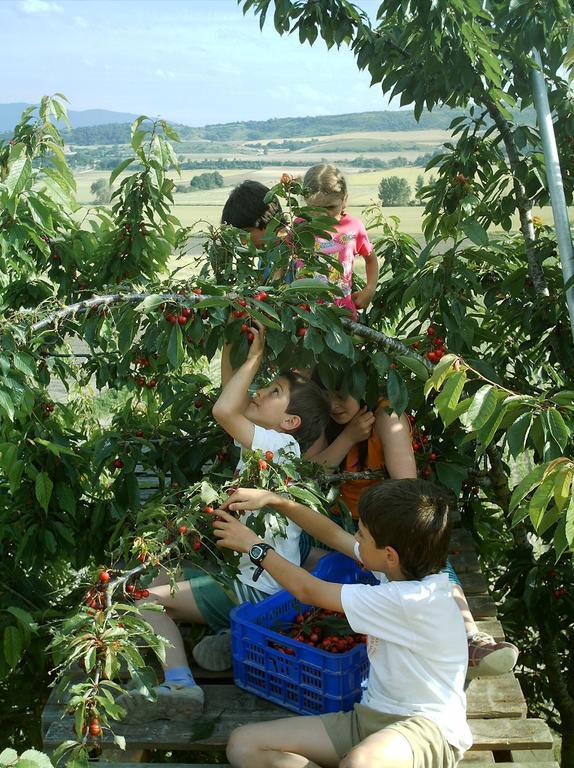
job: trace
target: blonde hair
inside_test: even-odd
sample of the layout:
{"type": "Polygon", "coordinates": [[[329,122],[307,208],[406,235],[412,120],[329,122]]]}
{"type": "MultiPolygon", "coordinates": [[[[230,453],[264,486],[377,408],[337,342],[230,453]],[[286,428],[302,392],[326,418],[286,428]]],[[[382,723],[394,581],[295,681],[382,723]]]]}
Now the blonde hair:
{"type": "Polygon", "coordinates": [[[344,207],[347,199],[347,187],[345,179],[340,170],[333,165],[329,164],[319,164],[310,168],[306,173],[303,180],[303,185],[311,190],[305,199],[307,204],[313,206],[327,208],[344,207]]]}

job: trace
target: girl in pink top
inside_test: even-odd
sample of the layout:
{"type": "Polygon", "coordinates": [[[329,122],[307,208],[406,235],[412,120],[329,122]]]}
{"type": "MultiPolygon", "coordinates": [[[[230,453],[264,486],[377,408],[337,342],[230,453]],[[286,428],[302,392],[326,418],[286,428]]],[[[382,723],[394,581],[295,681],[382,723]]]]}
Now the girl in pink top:
{"type": "MultiPolygon", "coordinates": [[[[333,268],[328,276],[314,275],[326,281],[336,283],[343,292],[343,296],[336,299],[335,304],[349,309],[356,321],[358,309],[366,309],[371,302],[376,289],[378,277],[378,263],[364,225],[361,220],[350,216],[344,211],[348,198],[347,187],[344,177],[335,166],[328,164],[320,164],[310,168],[305,175],[302,184],[311,191],[305,199],[307,205],[317,208],[324,208],[337,222],[332,231],[332,239],[316,238],[315,249],[339,261],[343,269],[342,273],[333,268]],[[366,287],[360,291],[352,292],[352,276],[356,254],[363,256],[366,263],[366,287]]],[[[296,270],[300,271],[305,266],[302,258],[295,261],[296,270]]]]}

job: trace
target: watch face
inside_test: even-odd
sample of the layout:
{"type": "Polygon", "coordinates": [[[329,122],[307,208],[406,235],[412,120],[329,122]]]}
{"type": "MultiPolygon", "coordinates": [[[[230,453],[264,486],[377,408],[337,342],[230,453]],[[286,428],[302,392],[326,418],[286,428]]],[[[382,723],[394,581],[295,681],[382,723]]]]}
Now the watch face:
{"type": "Polygon", "coordinates": [[[257,559],[262,555],[264,551],[262,546],[258,544],[254,545],[253,545],[249,553],[252,558],[257,559]]]}

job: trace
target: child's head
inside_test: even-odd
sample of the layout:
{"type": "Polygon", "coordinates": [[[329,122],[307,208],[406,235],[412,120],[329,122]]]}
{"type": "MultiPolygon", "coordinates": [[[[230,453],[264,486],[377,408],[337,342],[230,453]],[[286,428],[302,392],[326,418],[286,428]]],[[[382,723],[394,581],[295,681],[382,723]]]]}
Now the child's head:
{"type": "Polygon", "coordinates": [[[333,421],[337,424],[343,426],[347,425],[359,411],[361,407],[361,403],[351,395],[344,396],[339,392],[329,392],[328,395],[330,406],[330,414],[333,421]]]}
{"type": "Polygon", "coordinates": [[[323,432],[329,419],[330,409],[326,394],[316,383],[293,371],[284,371],[266,387],[258,389],[248,406],[244,415],[254,423],[265,428],[291,433],[299,444],[303,452],[317,440],[323,432]]]}
{"type": "Polygon", "coordinates": [[[304,176],[303,183],[310,191],[305,199],[307,204],[311,206],[325,208],[335,217],[342,213],[346,204],[348,195],[346,182],[339,169],[330,164],[319,164],[310,168],[304,176]]]}
{"type": "Polygon", "coordinates": [[[246,180],[232,190],[222,212],[221,222],[249,232],[255,246],[260,248],[267,226],[274,217],[281,220],[282,216],[281,206],[276,196],[269,202],[265,202],[265,196],[270,192],[269,188],[259,182],[251,180],[246,180]]]}
{"type": "Polygon", "coordinates": [[[441,570],[445,565],[448,553],[451,523],[449,511],[450,501],[445,492],[430,482],[416,479],[386,480],[366,490],[359,500],[359,530],[358,537],[362,561],[367,568],[387,573],[388,564],[399,567],[403,578],[410,580],[418,580],[441,570]]]}

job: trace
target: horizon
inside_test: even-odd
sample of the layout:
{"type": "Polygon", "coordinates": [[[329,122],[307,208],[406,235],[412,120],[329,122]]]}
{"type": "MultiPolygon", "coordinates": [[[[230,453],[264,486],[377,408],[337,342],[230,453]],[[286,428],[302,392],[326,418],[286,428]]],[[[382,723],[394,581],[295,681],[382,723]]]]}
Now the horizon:
{"type": "MultiPolygon", "coordinates": [[[[98,109],[160,117],[192,127],[226,123],[267,120],[291,117],[313,117],[399,109],[383,95],[379,86],[371,87],[369,74],[358,70],[353,54],[345,47],[328,49],[321,39],[312,46],[300,44],[297,36],[280,36],[269,23],[260,32],[258,19],[250,11],[245,15],[234,0],[51,0],[4,0],[1,6],[4,34],[3,53],[5,68],[12,73],[3,86],[4,103],[38,103],[43,95],[61,92],[67,97],[70,111],[98,109]]],[[[379,4],[373,0],[360,0],[360,7],[372,17],[379,4]]]]}

